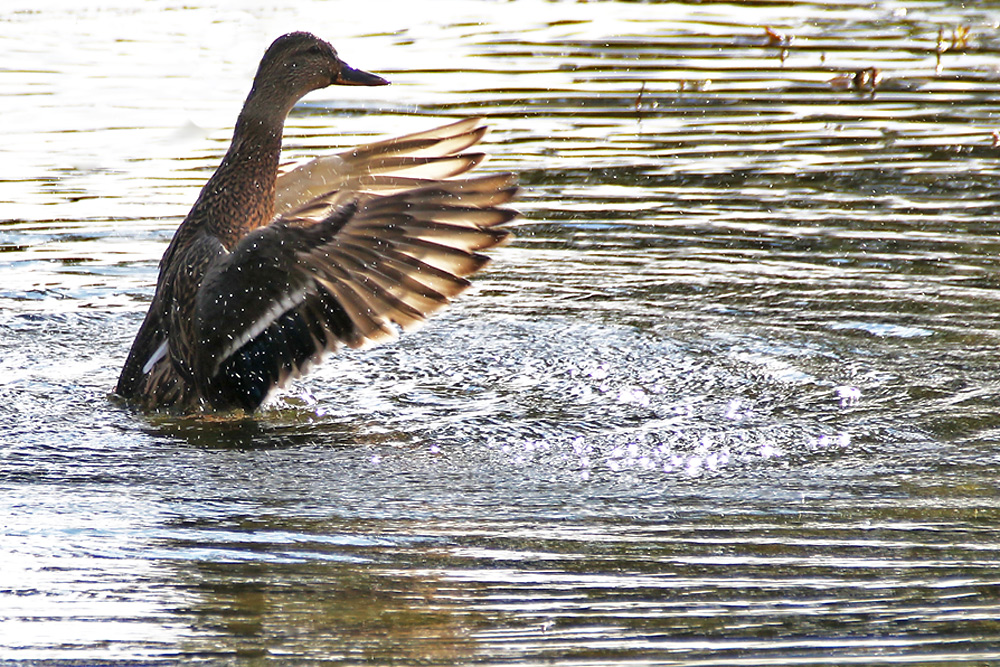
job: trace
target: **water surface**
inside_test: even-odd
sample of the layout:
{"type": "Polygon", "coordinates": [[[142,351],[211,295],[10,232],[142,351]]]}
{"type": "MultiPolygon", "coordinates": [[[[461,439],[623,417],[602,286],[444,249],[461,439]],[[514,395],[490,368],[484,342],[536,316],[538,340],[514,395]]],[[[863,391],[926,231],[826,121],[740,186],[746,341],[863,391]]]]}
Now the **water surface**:
{"type": "Polygon", "coordinates": [[[284,8],[250,4],[241,9],[164,2],[8,3],[0,13],[0,89],[5,127],[0,158],[0,658],[44,663],[309,662],[400,664],[984,664],[1000,660],[999,319],[1000,48],[994,3],[776,3],[368,2],[363,8],[299,0],[284,8]],[[490,118],[487,170],[515,170],[524,186],[516,238],[451,310],[392,346],[337,356],[254,419],[144,418],[107,399],[155,285],[157,263],[171,235],[222,154],[261,53],[277,34],[304,27],[334,42],[347,62],[390,78],[392,87],[319,90],[300,104],[286,126],[286,153],[293,158],[477,114],[490,118]]]}

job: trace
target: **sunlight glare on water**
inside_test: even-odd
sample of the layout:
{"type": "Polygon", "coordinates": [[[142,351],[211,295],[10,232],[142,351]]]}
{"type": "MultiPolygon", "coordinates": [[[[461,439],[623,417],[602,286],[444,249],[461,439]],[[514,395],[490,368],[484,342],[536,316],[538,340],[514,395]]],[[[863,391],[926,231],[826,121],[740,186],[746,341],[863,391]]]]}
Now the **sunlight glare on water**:
{"type": "Polygon", "coordinates": [[[990,3],[888,3],[370,2],[361,7],[303,0],[282,5],[13,1],[0,10],[6,57],[0,75],[5,131],[0,160],[0,661],[162,663],[252,659],[287,665],[313,661],[413,664],[986,664],[1000,660],[997,330],[1000,39],[990,3]],[[178,224],[224,152],[260,56],[277,34],[306,28],[333,42],[346,62],[392,80],[385,88],[330,88],[308,95],[287,120],[284,155],[292,160],[477,114],[489,118],[484,172],[515,170],[522,181],[516,237],[449,310],[390,346],[336,355],[254,417],[139,416],[108,397],[155,287],[158,261],[178,224]]]}

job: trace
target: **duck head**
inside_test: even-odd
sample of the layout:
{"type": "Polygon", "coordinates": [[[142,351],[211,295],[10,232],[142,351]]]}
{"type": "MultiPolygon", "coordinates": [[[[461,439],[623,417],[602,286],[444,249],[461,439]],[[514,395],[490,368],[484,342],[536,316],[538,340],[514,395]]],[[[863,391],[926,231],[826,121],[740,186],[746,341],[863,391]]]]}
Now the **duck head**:
{"type": "Polygon", "coordinates": [[[294,32],[279,37],[265,52],[254,80],[254,91],[274,100],[292,104],[308,92],[332,85],[382,86],[390,83],[381,77],[352,67],[340,59],[335,49],[327,42],[307,32],[294,32]]]}

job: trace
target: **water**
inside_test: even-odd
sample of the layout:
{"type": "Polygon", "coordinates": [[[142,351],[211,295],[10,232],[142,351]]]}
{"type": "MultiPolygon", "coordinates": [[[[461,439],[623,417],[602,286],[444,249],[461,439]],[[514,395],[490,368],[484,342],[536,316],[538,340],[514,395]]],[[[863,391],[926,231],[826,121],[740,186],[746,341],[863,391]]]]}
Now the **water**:
{"type": "Polygon", "coordinates": [[[0,166],[0,659],[45,663],[388,663],[748,665],[769,664],[983,664],[1000,660],[1000,448],[998,207],[1000,48],[994,3],[623,3],[516,2],[365,3],[363,8],[299,0],[286,7],[114,2],[5,4],[0,23],[6,53],[0,80],[4,125],[0,166]],[[390,347],[338,356],[253,420],[141,417],[107,399],[150,297],[160,254],[223,151],[261,52],[277,34],[303,27],[331,40],[350,64],[387,76],[393,87],[320,90],[301,104],[288,123],[286,153],[295,158],[476,113],[490,117],[487,169],[518,171],[524,186],[518,235],[452,310],[390,347]],[[875,67],[881,79],[873,92],[864,77],[875,67]]]}

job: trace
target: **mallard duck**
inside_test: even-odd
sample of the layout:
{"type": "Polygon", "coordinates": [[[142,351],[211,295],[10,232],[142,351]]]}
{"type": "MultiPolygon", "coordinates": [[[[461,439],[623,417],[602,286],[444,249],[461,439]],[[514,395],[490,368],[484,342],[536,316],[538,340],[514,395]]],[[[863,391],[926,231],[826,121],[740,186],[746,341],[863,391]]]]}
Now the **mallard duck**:
{"type": "Polygon", "coordinates": [[[331,85],[379,86],[389,83],[384,78],[347,66],[330,44],[308,33],[298,32],[279,37],[265,52],[235,127],[229,150],[176,232],[161,261],[155,294],[121,373],[115,393],[144,410],[201,411],[255,410],[274,392],[343,345],[356,349],[397,337],[398,330],[413,329],[469,286],[466,278],[489,261],[479,252],[503,242],[509,233],[499,227],[517,216],[502,206],[516,194],[515,178],[510,174],[454,179],[477,165],[485,156],[467,150],[479,142],[486,130],[479,119],[467,119],[423,132],[374,143],[291,167],[279,164],[284,120],[295,103],[308,92],[331,85]]]}

